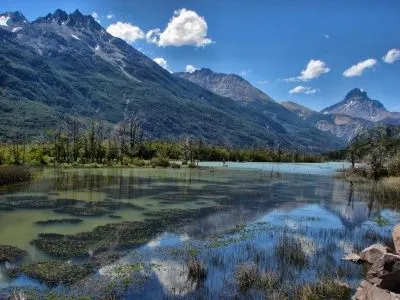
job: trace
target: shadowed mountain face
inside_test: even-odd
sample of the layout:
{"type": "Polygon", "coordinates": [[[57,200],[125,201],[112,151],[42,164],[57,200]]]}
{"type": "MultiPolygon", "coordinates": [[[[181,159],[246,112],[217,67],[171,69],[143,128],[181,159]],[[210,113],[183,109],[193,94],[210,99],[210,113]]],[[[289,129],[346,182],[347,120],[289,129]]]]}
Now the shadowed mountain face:
{"type": "MultiPolygon", "coordinates": [[[[324,137],[318,130],[308,136],[294,136],[293,132],[279,122],[280,118],[259,111],[257,105],[243,106],[229,98],[219,96],[187,80],[174,76],[147,57],[120,39],[113,37],[90,16],[84,16],[78,10],[69,15],[63,11],[59,10],[30,23],[19,12],[2,14],[4,21],[0,26],[0,139],[4,140],[22,135],[36,139],[48,129],[53,129],[60,123],[71,117],[76,117],[87,123],[91,120],[104,120],[111,124],[117,124],[132,113],[140,113],[143,119],[143,126],[147,136],[155,138],[178,138],[184,135],[194,136],[213,143],[224,143],[230,145],[257,145],[317,152],[340,147],[344,145],[335,139],[324,137]]],[[[270,103],[273,107],[280,106],[265,96],[257,100],[270,103]]],[[[304,123],[294,125],[300,132],[304,123]]],[[[284,110],[287,115],[291,112],[284,110]]]]}
{"type": "Polygon", "coordinates": [[[288,101],[280,103],[289,110],[296,114],[305,121],[308,122],[322,131],[328,132],[345,141],[348,142],[350,141],[361,132],[373,123],[370,121],[359,118],[355,118],[344,114],[327,114],[317,112],[296,103],[288,101]]]}
{"type": "MultiPolygon", "coordinates": [[[[292,135],[295,142],[297,143],[313,145],[316,144],[322,145],[325,140],[332,139],[336,144],[337,138],[317,129],[313,126],[299,118],[298,116],[275,101],[265,93],[251,85],[250,83],[240,76],[233,74],[218,73],[208,69],[203,68],[192,73],[184,72],[178,73],[174,73],[175,76],[188,80],[219,95],[230,98],[242,106],[242,110],[251,109],[260,113],[268,119],[272,119],[282,127],[287,132],[292,135]]],[[[342,146],[345,143],[341,142],[342,146]]]]}
{"type": "Polygon", "coordinates": [[[355,88],[346,95],[345,99],[338,103],[322,110],[321,113],[339,114],[343,114],[348,115],[352,117],[360,118],[375,122],[384,119],[389,113],[382,103],[378,102],[380,101],[370,99],[365,91],[355,88]]]}

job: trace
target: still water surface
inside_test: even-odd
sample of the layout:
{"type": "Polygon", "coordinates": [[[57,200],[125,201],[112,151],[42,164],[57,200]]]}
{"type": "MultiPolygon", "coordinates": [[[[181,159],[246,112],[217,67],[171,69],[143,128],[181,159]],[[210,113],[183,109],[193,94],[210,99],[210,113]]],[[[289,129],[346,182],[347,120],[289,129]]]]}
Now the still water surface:
{"type": "MultiPolygon", "coordinates": [[[[254,262],[263,270],[280,272],[282,282],[296,281],[301,282],[311,281],[324,272],[330,272],[355,287],[361,277],[361,267],[342,262],[341,258],[345,252],[355,251],[376,241],[385,241],[389,237],[392,224],[399,220],[398,212],[380,203],[377,197],[367,189],[357,187],[334,177],[334,172],[345,167],[343,163],[300,164],[246,163],[229,163],[227,167],[222,167],[222,163],[203,162],[200,169],[75,169],[59,171],[45,170],[34,182],[0,189],[0,203],[16,197],[33,196],[48,199],[73,199],[86,202],[117,201],[134,205],[111,210],[102,216],[80,217],[83,221],[78,224],[36,225],[37,221],[52,219],[71,218],[68,214],[56,212],[52,209],[17,208],[11,211],[0,211],[0,244],[16,246],[29,252],[22,263],[52,259],[29,243],[41,233],[73,234],[92,230],[101,225],[126,221],[142,221],[149,218],[156,218],[152,212],[206,208],[215,208],[199,214],[180,228],[160,234],[138,248],[124,253],[121,259],[116,263],[104,266],[86,281],[90,294],[95,293],[96,283],[118,277],[119,266],[140,262],[145,268],[131,276],[143,277],[139,285],[133,284],[122,292],[125,298],[199,297],[203,296],[207,298],[232,297],[238,293],[234,280],[235,270],[240,263],[254,262]],[[288,265],[277,258],[276,243],[289,236],[299,241],[308,261],[306,266],[288,265]],[[180,252],[193,251],[207,269],[207,277],[201,282],[188,282],[185,256],[180,252]],[[389,223],[379,226],[375,221],[379,217],[384,217],[389,223]],[[120,219],[109,218],[116,214],[120,219]]],[[[42,286],[34,280],[27,278],[8,279],[3,269],[11,266],[1,266],[0,271],[0,288],[5,289],[26,284],[42,286]]],[[[261,297],[260,291],[252,291],[254,297],[261,297]]],[[[68,292],[78,293],[76,287],[71,287],[68,292]]]]}

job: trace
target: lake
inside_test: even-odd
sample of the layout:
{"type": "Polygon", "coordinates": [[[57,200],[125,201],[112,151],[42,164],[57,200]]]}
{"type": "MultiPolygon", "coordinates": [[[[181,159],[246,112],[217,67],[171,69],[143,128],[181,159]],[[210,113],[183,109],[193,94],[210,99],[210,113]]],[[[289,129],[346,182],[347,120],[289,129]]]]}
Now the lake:
{"type": "Polygon", "coordinates": [[[72,169],[39,171],[33,182],[0,188],[0,244],[14,246],[28,252],[20,261],[0,264],[0,298],[19,291],[36,295],[67,295],[76,298],[86,294],[98,298],[105,295],[123,299],[192,298],[246,298],[283,297],[300,293],[301,287],[319,281],[335,281],[354,290],[363,276],[363,267],[341,260],[345,253],[358,251],[376,242],[389,243],[393,224],[399,221],[398,211],[371,186],[350,183],[334,177],[334,172],[348,166],[342,163],[299,164],[257,163],[228,163],[226,168],[221,162],[202,162],[199,169],[118,169],[72,169]],[[192,276],[189,262],[199,262],[206,276],[192,276]],[[56,269],[65,268],[68,278],[58,278],[62,272],[48,278],[56,269]],[[264,279],[259,281],[245,278],[249,273],[264,279]],[[46,262],[45,276],[39,272],[46,262]]]}

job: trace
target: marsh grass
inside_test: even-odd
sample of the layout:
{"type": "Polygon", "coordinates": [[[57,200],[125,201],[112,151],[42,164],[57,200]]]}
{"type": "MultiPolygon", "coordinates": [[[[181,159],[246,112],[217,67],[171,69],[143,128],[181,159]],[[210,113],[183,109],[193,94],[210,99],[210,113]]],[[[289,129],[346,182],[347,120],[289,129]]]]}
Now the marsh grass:
{"type": "Polygon", "coordinates": [[[0,166],[0,186],[3,185],[13,184],[28,181],[32,179],[32,174],[31,169],[25,166],[0,166]]]}
{"type": "Polygon", "coordinates": [[[303,285],[304,286],[298,286],[296,294],[299,300],[319,300],[326,299],[339,300],[350,299],[351,293],[351,289],[345,284],[333,278],[328,278],[324,279],[321,279],[315,282],[303,285]]]}
{"type": "Polygon", "coordinates": [[[195,281],[199,281],[204,278],[206,277],[206,270],[200,261],[196,258],[192,256],[191,256],[187,262],[188,274],[189,279],[191,279],[195,281]]]}
{"type": "Polygon", "coordinates": [[[306,265],[308,261],[307,256],[303,249],[301,242],[297,239],[286,234],[280,237],[275,247],[275,253],[278,259],[283,263],[287,263],[302,267],[306,265]]]}

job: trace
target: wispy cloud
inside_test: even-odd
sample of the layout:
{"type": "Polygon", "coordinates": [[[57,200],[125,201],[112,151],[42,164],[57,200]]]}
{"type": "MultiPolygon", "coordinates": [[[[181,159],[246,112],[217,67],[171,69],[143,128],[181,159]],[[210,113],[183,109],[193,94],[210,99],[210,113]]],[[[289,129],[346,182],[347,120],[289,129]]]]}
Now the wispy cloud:
{"type": "Polygon", "coordinates": [[[99,13],[93,12],[92,11],[91,15],[95,20],[96,22],[101,23],[100,16],[97,14],[99,13]]]}
{"type": "Polygon", "coordinates": [[[115,15],[113,14],[109,14],[105,17],[109,20],[115,18],[115,15]]]}
{"type": "Polygon", "coordinates": [[[375,59],[370,58],[370,59],[365,60],[358,63],[354,65],[347,69],[343,72],[343,76],[348,77],[350,77],[361,76],[366,69],[372,68],[377,64],[377,60],[375,59]]]}
{"type": "Polygon", "coordinates": [[[256,82],[258,83],[256,84],[260,84],[261,85],[270,83],[270,81],[268,80],[261,80],[256,82]]]}
{"type": "Polygon", "coordinates": [[[290,89],[289,94],[313,94],[317,92],[317,89],[311,87],[303,86],[295,86],[291,91],[290,89]]]}

